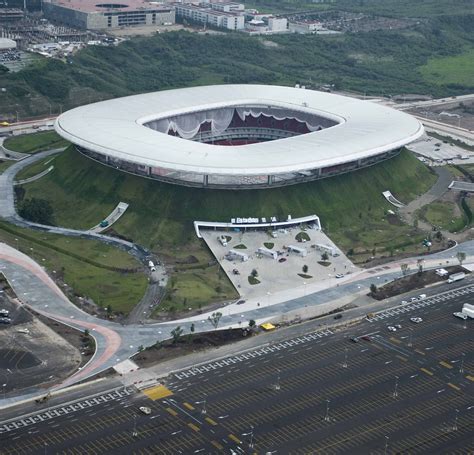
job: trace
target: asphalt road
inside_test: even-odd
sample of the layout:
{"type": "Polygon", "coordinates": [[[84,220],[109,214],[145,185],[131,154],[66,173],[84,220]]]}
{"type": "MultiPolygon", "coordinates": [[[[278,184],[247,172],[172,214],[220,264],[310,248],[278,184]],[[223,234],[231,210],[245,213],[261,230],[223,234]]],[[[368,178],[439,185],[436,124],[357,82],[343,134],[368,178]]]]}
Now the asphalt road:
{"type": "Polygon", "coordinates": [[[144,392],[121,391],[122,396],[106,397],[75,405],[76,410],[63,405],[63,411],[42,411],[43,421],[18,418],[16,430],[10,422],[9,429],[0,423],[0,454],[41,453],[101,454],[162,453],[172,454],[213,453],[349,453],[356,454],[411,453],[468,453],[474,449],[473,388],[474,384],[473,321],[463,321],[451,315],[466,302],[474,302],[474,284],[466,287],[380,313],[372,322],[366,321],[341,331],[324,329],[181,372],[169,377],[165,388],[144,392]],[[147,416],[138,411],[138,406],[151,407],[151,415],[147,416]],[[395,332],[387,331],[387,325],[399,324],[403,327],[395,332]],[[408,319],[414,316],[422,317],[424,321],[416,325],[408,319]],[[354,342],[350,338],[365,335],[371,339],[354,342]]]}

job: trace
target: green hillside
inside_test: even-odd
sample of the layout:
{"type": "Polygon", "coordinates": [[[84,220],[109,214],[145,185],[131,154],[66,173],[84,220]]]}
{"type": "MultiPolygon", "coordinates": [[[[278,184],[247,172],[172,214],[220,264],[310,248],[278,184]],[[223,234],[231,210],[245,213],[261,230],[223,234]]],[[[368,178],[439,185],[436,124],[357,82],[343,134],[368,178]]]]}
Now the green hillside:
{"type": "MultiPolygon", "coordinates": [[[[271,216],[286,217],[289,213],[294,217],[318,213],[325,228],[348,248],[362,246],[367,243],[364,238],[368,226],[378,226],[392,238],[397,235],[389,232],[394,229],[402,235],[406,235],[405,228],[382,221],[385,211],[391,207],[381,194],[385,190],[390,190],[402,201],[407,202],[428,189],[436,179],[429,170],[407,151],[403,151],[398,157],[360,171],[306,184],[267,190],[231,191],[188,188],[161,183],[120,172],[94,162],[70,148],[55,159],[55,169],[42,179],[25,186],[27,198],[33,196],[49,200],[54,209],[57,225],[79,228],[89,228],[108,215],[119,201],[130,203],[129,211],[112,227],[120,234],[148,247],[154,248],[158,245],[176,246],[191,241],[194,237],[192,220],[209,220],[224,221],[236,216],[271,216]]],[[[373,231],[373,239],[378,237],[373,231]]],[[[370,248],[374,245],[371,239],[370,248]]]]}

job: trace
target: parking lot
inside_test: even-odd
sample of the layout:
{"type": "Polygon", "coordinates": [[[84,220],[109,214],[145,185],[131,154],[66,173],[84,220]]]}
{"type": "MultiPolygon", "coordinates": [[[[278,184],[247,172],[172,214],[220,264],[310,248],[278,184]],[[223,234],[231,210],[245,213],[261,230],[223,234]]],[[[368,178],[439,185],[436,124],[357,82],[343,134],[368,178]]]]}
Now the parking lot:
{"type": "Polygon", "coordinates": [[[300,289],[301,297],[305,294],[307,286],[354,272],[356,268],[328,237],[322,232],[315,229],[309,229],[302,231],[298,228],[275,230],[275,238],[263,231],[234,232],[212,231],[201,231],[204,239],[241,296],[247,298],[263,298],[270,293],[274,293],[288,289],[300,289]],[[316,245],[325,245],[337,251],[337,256],[328,255],[327,264],[321,265],[323,251],[316,245]],[[226,257],[230,250],[238,251],[249,256],[247,262],[236,259],[229,261],[226,257]],[[266,247],[272,251],[279,253],[276,259],[257,253],[258,248],[266,247]],[[300,253],[288,251],[288,246],[295,246],[305,249],[307,254],[304,258],[300,253]],[[250,284],[249,277],[254,269],[258,272],[258,284],[250,284]],[[218,239],[220,235],[228,236],[229,240],[225,247],[218,239]],[[308,240],[299,241],[295,238],[302,232],[308,240]],[[302,268],[307,265],[306,273],[302,268]]]}
{"type": "Polygon", "coordinates": [[[62,411],[36,414],[49,416],[44,421],[31,417],[28,425],[10,423],[8,433],[0,423],[0,443],[5,454],[36,453],[63,453],[78,454],[101,453],[233,453],[321,453],[389,454],[394,453],[438,453],[463,454],[472,452],[474,366],[472,320],[463,321],[452,316],[465,302],[474,302],[474,285],[465,285],[447,292],[389,310],[349,328],[321,330],[278,342],[179,372],[169,377],[164,387],[149,391],[129,393],[128,388],[123,396],[89,399],[92,404],[62,406],[62,411]],[[145,415],[138,411],[139,406],[151,407],[151,415],[145,415]],[[416,324],[409,320],[418,316],[423,322],[416,324]],[[387,326],[401,326],[391,333],[387,326]]]}

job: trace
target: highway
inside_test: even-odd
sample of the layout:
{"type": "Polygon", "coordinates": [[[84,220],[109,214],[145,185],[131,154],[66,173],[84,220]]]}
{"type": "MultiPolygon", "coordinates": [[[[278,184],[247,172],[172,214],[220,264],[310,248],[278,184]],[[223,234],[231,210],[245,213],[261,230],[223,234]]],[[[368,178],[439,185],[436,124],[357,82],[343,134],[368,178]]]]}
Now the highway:
{"type": "Polygon", "coordinates": [[[117,389],[111,395],[103,394],[37,412],[29,417],[19,417],[6,424],[0,422],[0,444],[2,454],[43,453],[85,454],[102,453],[124,454],[261,453],[349,453],[358,454],[409,453],[464,453],[474,450],[472,438],[474,428],[473,409],[474,364],[472,320],[464,321],[453,316],[465,302],[474,302],[474,284],[462,283],[458,287],[416,302],[386,310],[371,319],[342,329],[323,329],[179,372],[168,377],[164,384],[141,392],[128,388],[117,389]],[[138,410],[139,406],[151,407],[151,415],[145,415],[138,410]],[[396,332],[388,332],[387,325],[402,325],[396,332]],[[424,320],[418,324],[409,321],[414,315],[424,320]]]}

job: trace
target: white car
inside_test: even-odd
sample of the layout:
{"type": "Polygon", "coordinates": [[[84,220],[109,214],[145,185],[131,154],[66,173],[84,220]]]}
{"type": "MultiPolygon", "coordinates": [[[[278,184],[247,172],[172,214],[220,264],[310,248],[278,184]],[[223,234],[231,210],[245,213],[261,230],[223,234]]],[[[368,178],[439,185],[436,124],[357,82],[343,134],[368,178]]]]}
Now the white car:
{"type": "Polygon", "coordinates": [[[393,326],[388,326],[387,329],[392,332],[395,332],[397,329],[393,326]]]}
{"type": "Polygon", "coordinates": [[[404,300],[402,300],[401,304],[403,305],[408,304],[408,301],[404,300]]]}
{"type": "Polygon", "coordinates": [[[339,273],[340,274],[336,274],[335,277],[339,279],[344,277],[344,275],[339,273]]]}
{"type": "Polygon", "coordinates": [[[142,413],[146,415],[150,415],[151,413],[151,409],[149,407],[145,407],[143,406],[138,409],[142,412],[142,413]]]}
{"type": "Polygon", "coordinates": [[[410,317],[410,321],[416,323],[421,323],[423,321],[421,317],[412,317],[411,319],[410,317]]]}
{"type": "Polygon", "coordinates": [[[467,315],[461,312],[455,312],[452,314],[456,317],[460,318],[464,320],[465,320],[469,317],[467,315]]]}

